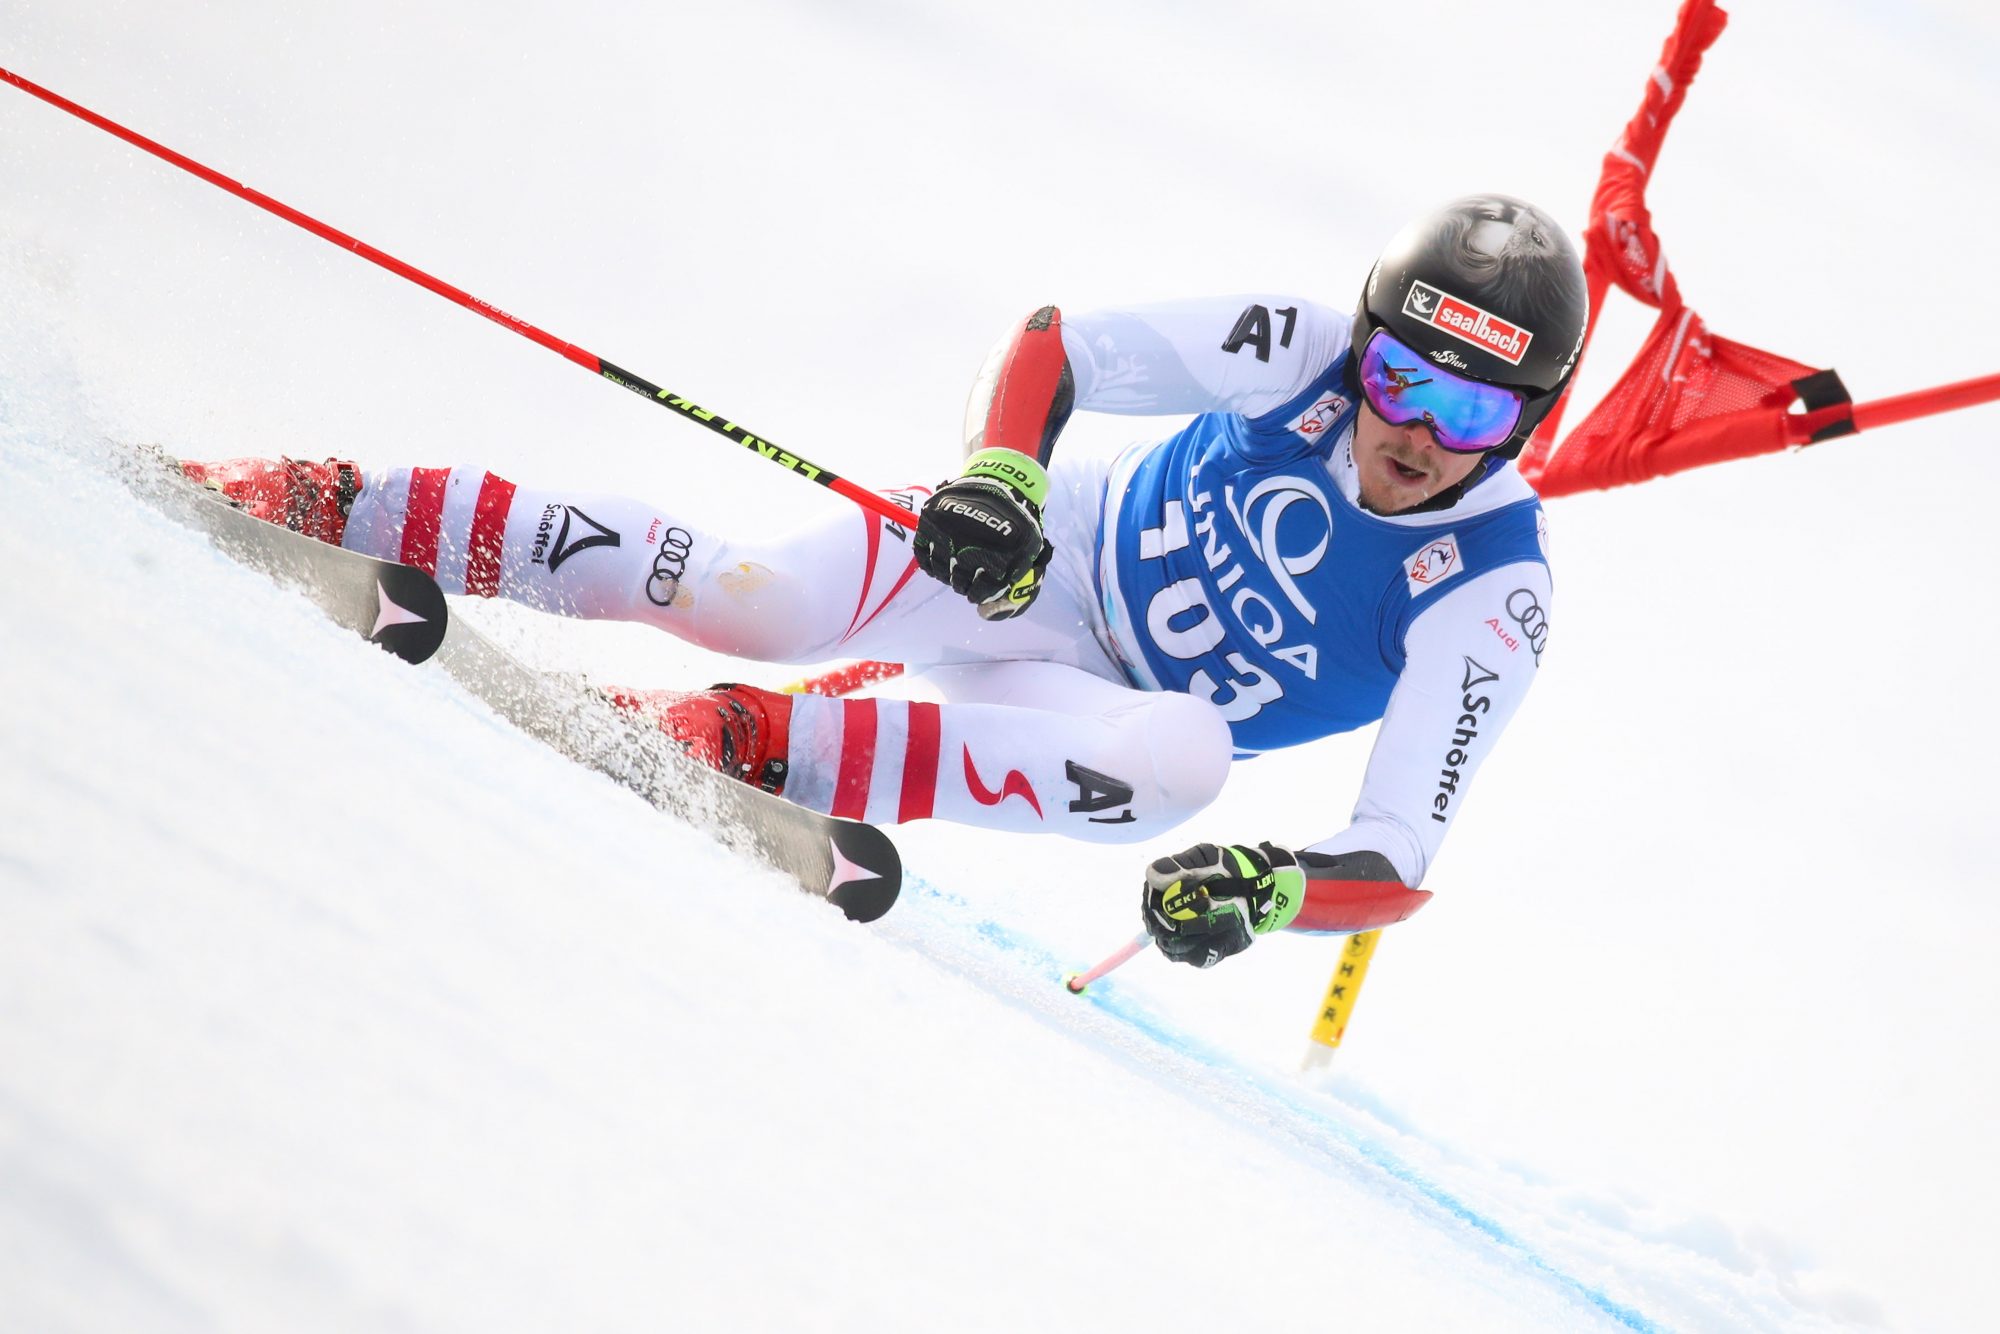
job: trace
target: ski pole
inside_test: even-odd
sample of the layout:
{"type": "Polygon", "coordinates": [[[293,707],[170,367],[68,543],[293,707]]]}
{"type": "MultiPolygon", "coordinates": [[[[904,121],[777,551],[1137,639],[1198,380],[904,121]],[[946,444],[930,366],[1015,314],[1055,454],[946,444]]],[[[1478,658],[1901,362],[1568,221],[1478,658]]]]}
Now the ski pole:
{"type": "Polygon", "coordinates": [[[1148,932],[1141,931],[1132,940],[1094,967],[1082,974],[1070,974],[1064,978],[1064,986],[1072,994],[1082,995],[1089,984],[1126,963],[1144,949],[1148,942],[1148,932]]]}
{"type": "Polygon", "coordinates": [[[274,215],[523,336],[611,382],[673,410],[781,467],[831,490],[875,514],[912,528],[917,517],[887,500],[687,400],[390,255],[1,67],[0,78],[29,94],[274,215]]]}

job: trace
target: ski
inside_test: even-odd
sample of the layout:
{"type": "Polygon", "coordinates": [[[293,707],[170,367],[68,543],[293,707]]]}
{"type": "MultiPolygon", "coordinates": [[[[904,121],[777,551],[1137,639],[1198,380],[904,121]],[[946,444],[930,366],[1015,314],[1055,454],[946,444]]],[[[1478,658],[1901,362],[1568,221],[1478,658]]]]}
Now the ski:
{"type": "Polygon", "coordinates": [[[207,533],[227,555],[306,595],[338,623],[413,665],[435,656],[447,637],[450,619],[444,594],[430,575],[416,568],[326,546],[255,518],[235,508],[213,493],[179,477],[178,464],[163,452],[146,450],[173,470],[165,485],[144,487],[145,497],[172,518],[207,533]]]}
{"type": "Polygon", "coordinates": [[[613,779],[671,815],[784,874],[808,892],[827,899],[855,921],[875,921],[892,907],[901,888],[901,856],[888,836],[873,826],[812,812],[688,760],[659,729],[619,709],[580,675],[542,671],[523,663],[461,617],[452,616],[437,583],[423,571],[318,542],[240,511],[209,491],[179,478],[141,492],[171,516],[208,534],[233,559],[305,594],[334,621],[412,663],[434,660],[455,681],[517,727],[564,755],[613,779]]]}
{"type": "Polygon", "coordinates": [[[890,838],[875,826],[813,812],[688,760],[658,728],[618,708],[579,675],[544,672],[524,664],[461,618],[455,618],[436,660],[451,677],[515,725],[572,759],[628,787],[659,808],[711,833],[721,842],[789,875],[809,892],[825,897],[855,921],[872,921],[887,913],[901,890],[901,857],[890,838]]]}

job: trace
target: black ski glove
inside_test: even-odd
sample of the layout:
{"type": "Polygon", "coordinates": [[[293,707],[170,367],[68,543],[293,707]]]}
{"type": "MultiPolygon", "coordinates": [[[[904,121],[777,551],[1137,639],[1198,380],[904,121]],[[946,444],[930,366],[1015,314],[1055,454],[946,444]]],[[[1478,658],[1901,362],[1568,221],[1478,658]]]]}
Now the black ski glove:
{"type": "Polygon", "coordinates": [[[1203,844],[1153,862],[1146,871],[1142,918],[1156,946],[1171,960],[1205,968],[1248,948],[1257,936],[1282,928],[1296,917],[1304,899],[1304,875],[1293,852],[1266,842],[1255,847],[1203,844]]]}
{"type": "Polygon", "coordinates": [[[922,506],[913,540],[914,557],[925,572],[976,604],[983,619],[1005,619],[1024,612],[1037,595],[1053,549],[1043,536],[1041,516],[1049,485],[1046,472],[1037,461],[1015,450],[994,447],[971,455],[964,475],[940,487],[922,506]]]}

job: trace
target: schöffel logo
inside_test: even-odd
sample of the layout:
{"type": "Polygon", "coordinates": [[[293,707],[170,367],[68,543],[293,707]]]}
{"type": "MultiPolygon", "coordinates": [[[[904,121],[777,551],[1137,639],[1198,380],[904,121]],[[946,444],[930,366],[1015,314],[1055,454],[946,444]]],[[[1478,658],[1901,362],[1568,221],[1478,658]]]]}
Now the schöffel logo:
{"type": "Polygon", "coordinates": [[[1420,281],[1413,281],[1403,307],[1405,313],[1485,350],[1513,365],[1520,365],[1534,335],[1474,305],[1420,281]]]}

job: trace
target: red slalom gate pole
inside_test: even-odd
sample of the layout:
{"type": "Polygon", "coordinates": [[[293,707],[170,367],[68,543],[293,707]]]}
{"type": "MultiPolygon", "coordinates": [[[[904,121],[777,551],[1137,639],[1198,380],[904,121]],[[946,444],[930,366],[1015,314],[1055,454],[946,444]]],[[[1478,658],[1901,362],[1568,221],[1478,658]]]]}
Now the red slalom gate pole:
{"type": "Polygon", "coordinates": [[[2000,400],[2000,375],[1990,375],[1861,403],[1838,403],[1818,410],[1786,416],[1784,423],[1789,443],[1800,446],[1826,439],[2000,400]],[[1849,428],[1822,435],[1830,427],[1837,428],[1846,422],[1849,428]]]}
{"type": "Polygon", "coordinates": [[[797,680],[783,688],[784,693],[807,693],[835,697],[848,695],[870,684],[900,676],[906,671],[904,665],[871,660],[862,660],[797,680]]]}
{"type": "Polygon", "coordinates": [[[1923,416],[1955,410],[2000,399],[2000,373],[1854,405],[1853,418],[1857,431],[1891,424],[1923,416]]]}
{"type": "Polygon", "coordinates": [[[669,408],[790,471],[831,490],[875,514],[913,528],[916,516],[879,496],[695,404],[382,251],[3,68],[0,80],[317,236],[519,334],[611,382],[669,408]]]}

